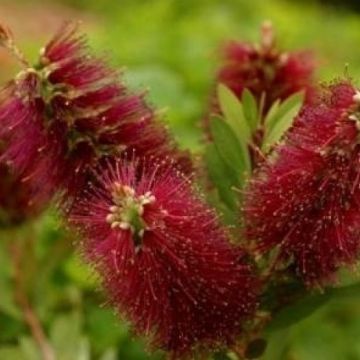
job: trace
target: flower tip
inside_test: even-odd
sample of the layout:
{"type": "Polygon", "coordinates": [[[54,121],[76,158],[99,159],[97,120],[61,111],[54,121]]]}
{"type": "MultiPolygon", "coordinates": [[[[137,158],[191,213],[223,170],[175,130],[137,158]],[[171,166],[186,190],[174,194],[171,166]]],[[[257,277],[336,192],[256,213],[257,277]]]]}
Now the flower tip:
{"type": "Polygon", "coordinates": [[[275,42],[275,34],[272,22],[270,20],[266,20],[262,23],[261,28],[261,44],[263,48],[268,49],[272,48],[274,46],[275,42]]]}
{"type": "Polygon", "coordinates": [[[4,46],[4,44],[8,43],[8,42],[13,40],[13,36],[11,31],[9,27],[1,23],[0,24],[0,45],[4,46]]]}

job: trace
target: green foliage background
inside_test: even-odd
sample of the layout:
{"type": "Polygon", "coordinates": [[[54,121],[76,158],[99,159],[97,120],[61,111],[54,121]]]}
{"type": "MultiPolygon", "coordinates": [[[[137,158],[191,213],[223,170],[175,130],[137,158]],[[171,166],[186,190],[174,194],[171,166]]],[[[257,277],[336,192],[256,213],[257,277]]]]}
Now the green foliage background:
{"type": "MultiPolygon", "coordinates": [[[[165,112],[165,118],[181,145],[199,153],[202,149],[200,129],[198,123],[206,107],[217,63],[217,49],[224,39],[258,40],[258,27],[264,19],[270,19],[277,30],[282,47],[292,49],[303,47],[316,49],[320,67],[319,78],[326,81],[345,74],[345,64],[349,64],[347,72],[359,85],[360,73],[360,15],[343,10],[319,5],[311,1],[249,0],[66,0],[59,1],[25,0],[15,2],[0,0],[0,20],[14,27],[15,34],[26,53],[35,58],[39,48],[61,21],[70,18],[82,18],[92,44],[99,52],[107,48],[110,60],[115,66],[124,67],[127,80],[132,87],[149,90],[149,100],[165,112]]],[[[52,211],[42,217],[29,229],[24,229],[20,235],[4,230],[0,234],[0,360],[35,360],[40,358],[37,347],[14,300],[14,271],[11,259],[11,243],[22,240],[26,249],[22,269],[26,290],[42,322],[59,360],[114,359],[134,360],[163,358],[161,353],[151,354],[144,351],[144,344],[129,333],[127,325],[116,318],[110,309],[103,305],[105,301],[94,276],[73,251],[71,235],[64,231],[52,211]]],[[[293,327],[271,334],[269,348],[263,359],[270,360],[344,360],[360,360],[360,294],[355,292],[330,303],[293,327]]],[[[7,79],[16,68],[0,53],[0,78],[7,79]]]]}

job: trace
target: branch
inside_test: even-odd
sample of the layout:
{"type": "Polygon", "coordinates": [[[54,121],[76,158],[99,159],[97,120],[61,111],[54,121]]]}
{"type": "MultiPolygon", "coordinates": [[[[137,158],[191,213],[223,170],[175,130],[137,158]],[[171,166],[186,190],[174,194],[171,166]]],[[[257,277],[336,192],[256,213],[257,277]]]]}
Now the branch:
{"type": "Polygon", "coordinates": [[[33,308],[24,288],[23,280],[25,276],[22,271],[23,250],[18,241],[15,241],[11,248],[11,252],[13,261],[14,269],[15,300],[19,306],[23,314],[24,320],[28,326],[33,337],[37,344],[42,355],[42,360],[55,360],[55,354],[51,346],[48,341],[43,328],[41,322],[33,308]]]}

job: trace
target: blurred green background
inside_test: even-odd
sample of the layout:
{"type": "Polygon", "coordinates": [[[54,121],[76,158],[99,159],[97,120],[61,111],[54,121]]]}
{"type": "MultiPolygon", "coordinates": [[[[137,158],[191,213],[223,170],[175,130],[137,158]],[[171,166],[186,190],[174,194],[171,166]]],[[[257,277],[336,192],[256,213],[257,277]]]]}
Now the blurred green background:
{"type": "MultiPolygon", "coordinates": [[[[182,146],[191,148],[194,152],[201,151],[201,135],[198,123],[205,109],[218,62],[217,51],[222,41],[229,39],[257,40],[259,27],[262,21],[268,19],[273,22],[282,48],[291,49],[306,47],[317,51],[319,66],[319,79],[328,81],[347,72],[359,85],[360,73],[360,15],[358,2],[334,1],[234,0],[49,0],[0,0],[0,21],[11,27],[19,44],[29,57],[35,59],[39,49],[65,19],[83,20],[83,27],[97,51],[106,50],[111,61],[115,66],[123,68],[129,85],[134,88],[149,90],[149,100],[164,111],[166,120],[182,146]]],[[[125,323],[118,320],[106,305],[103,296],[97,288],[95,278],[73,253],[71,236],[64,231],[55,216],[50,212],[36,222],[31,229],[24,230],[22,240],[27,250],[22,259],[23,286],[40,318],[50,342],[59,360],[115,359],[134,360],[163,358],[162,353],[150,354],[144,351],[144,344],[130,334],[125,323]]],[[[272,360],[355,360],[360,359],[360,296],[354,296],[329,304],[305,320],[282,333],[274,334],[268,350],[263,359],[272,360]]],[[[0,360],[36,360],[41,358],[33,337],[24,322],[23,315],[15,303],[14,268],[11,258],[11,243],[16,240],[14,233],[2,231],[0,245],[0,360]]],[[[0,50],[0,79],[4,81],[16,73],[16,68],[9,56],[0,50]]]]}

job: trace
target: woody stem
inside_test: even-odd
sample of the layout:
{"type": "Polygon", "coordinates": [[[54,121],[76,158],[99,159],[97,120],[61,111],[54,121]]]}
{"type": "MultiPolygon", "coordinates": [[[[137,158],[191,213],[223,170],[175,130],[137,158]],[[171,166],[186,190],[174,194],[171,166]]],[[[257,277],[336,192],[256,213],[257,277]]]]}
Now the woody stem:
{"type": "Polygon", "coordinates": [[[24,320],[28,327],[41,353],[43,360],[55,360],[55,355],[53,350],[47,339],[46,335],[40,320],[32,306],[32,305],[24,288],[24,276],[22,263],[24,259],[23,254],[23,249],[19,241],[15,241],[11,248],[10,247],[13,262],[14,272],[15,300],[19,307],[23,315],[24,320]]]}

